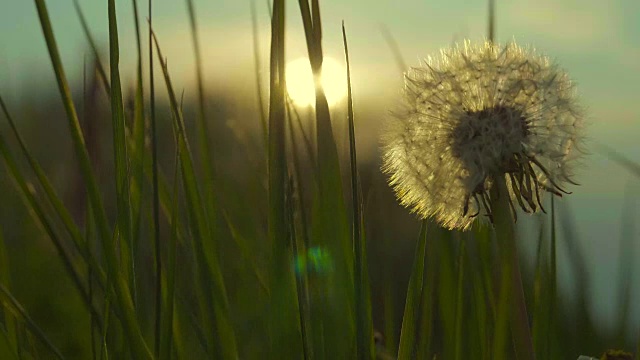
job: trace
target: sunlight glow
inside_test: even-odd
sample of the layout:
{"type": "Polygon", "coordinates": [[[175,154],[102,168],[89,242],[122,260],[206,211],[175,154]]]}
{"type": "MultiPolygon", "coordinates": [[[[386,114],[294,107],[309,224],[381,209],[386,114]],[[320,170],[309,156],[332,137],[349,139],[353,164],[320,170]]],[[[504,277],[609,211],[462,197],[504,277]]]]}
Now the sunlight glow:
{"type": "MultiPolygon", "coordinates": [[[[315,106],[315,95],[312,72],[308,59],[303,57],[289,62],[286,67],[286,80],[288,93],[295,104],[299,106],[315,106]]],[[[329,106],[333,106],[345,97],[347,92],[346,68],[331,57],[325,57],[323,61],[323,68],[321,77],[321,81],[327,100],[329,106]]]]}

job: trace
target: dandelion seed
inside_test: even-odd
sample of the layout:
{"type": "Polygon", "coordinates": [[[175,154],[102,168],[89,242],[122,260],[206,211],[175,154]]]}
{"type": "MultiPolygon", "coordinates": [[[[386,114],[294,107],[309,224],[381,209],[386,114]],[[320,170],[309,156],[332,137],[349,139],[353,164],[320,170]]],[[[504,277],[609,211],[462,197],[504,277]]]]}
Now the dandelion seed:
{"type": "Polygon", "coordinates": [[[452,229],[468,229],[476,217],[492,218],[489,191],[496,180],[503,178],[507,185],[512,212],[516,215],[514,203],[528,214],[542,209],[542,193],[547,192],[560,196],[567,193],[564,185],[572,183],[573,169],[582,152],[579,147],[583,139],[583,118],[573,86],[568,76],[547,58],[513,44],[501,46],[487,42],[477,45],[465,44],[441,51],[439,58],[431,58],[405,75],[403,109],[389,122],[382,139],[384,150],[383,171],[390,175],[389,181],[401,203],[424,218],[433,217],[443,226],[452,229]]]}

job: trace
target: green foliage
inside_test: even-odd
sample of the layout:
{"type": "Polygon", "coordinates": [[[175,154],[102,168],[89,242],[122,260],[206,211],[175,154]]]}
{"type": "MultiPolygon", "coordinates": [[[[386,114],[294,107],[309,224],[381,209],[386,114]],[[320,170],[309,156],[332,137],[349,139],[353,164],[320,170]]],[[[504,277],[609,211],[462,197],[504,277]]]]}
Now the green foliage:
{"type": "MultiPolygon", "coordinates": [[[[194,1],[186,0],[195,60],[195,104],[179,102],[159,40],[153,35],[151,4],[149,0],[149,67],[145,69],[138,0],[133,0],[137,60],[132,112],[127,112],[120,77],[116,0],[108,0],[109,74],[99,59],[98,49],[77,1],[75,8],[95,60],[96,82],[108,101],[111,131],[97,138],[88,137],[87,124],[97,125],[99,115],[87,112],[81,126],[44,0],[34,0],[64,109],[73,152],[79,166],[67,166],[63,185],[50,172],[50,163],[40,157],[22,127],[34,119],[15,119],[0,96],[0,106],[8,127],[0,127],[0,154],[6,171],[0,175],[0,186],[7,195],[0,208],[25,210],[0,221],[19,225],[0,229],[0,358],[235,359],[574,359],[581,354],[598,354],[611,345],[629,347],[630,288],[620,281],[619,327],[614,334],[598,334],[587,305],[590,279],[569,212],[561,210],[552,198],[549,214],[540,216],[537,252],[531,280],[519,262],[520,235],[514,225],[504,183],[497,184],[493,198],[494,225],[478,221],[469,232],[448,231],[424,219],[413,250],[404,251],[418,222],[395,205],[375,165],[360,161],[356,153],[356,128],[366,120],[355,117],[350,56],[344,24],[342,30],[347,72],[348,154],[342,154],[336,144],[338,115],[330,110],[321,85],[316,83],[316,103],[308,119],[300,115],[288,97],[285,79],[286,56],[285,0],[274,0],[272,6],[268,117],[262,103],[257,19],[254,2],[251,7],[258,93],[256,119],[261,119],[260,147],[233,138],[209,100],[213,96],[207,92],[194,1]],[[71,293],[57,294],[46,284],[36,283],[19,259],[26,253],[44,260],[71,293]],[[558,247],[567,248],[569,266],[576,275],[576,302],[570,303],[558,290],[558,247]],[[45,314],[72,307],[68,322],[83,318],[83,337],[48,321],[38,310],[38,295],[46,300],[45,314]],[[153,63],[158,60],[169,104],[156,104],[153,63]],[[100,164],[91,153],[104,141],[111,143],[107,164],[100,164]],[[99,175],[112,164],[113,174],[102,179],[99,175]],[[143,72],[150,73],[148,98],[143,72]],[[315,129],[312,136],[305,123],[307,119],[315,129]],[[71,201],[65,195],[71,188],[75,195],[71,201]]],[[[321,11],[319,0],[298,0],[311,68],[318,82],[323,60],[321,11]]],[[[619,279],[626,279],[632,271],[631,235],[623,237],[619,279]]],[[[604,152],[637,176],[640,166],[607,147],[604,152]]],[[[631,234],[634,213],[629,211],[622,228],[631,234]]],[[[490,38],[496,29],[492,13],[490,38]]]]}

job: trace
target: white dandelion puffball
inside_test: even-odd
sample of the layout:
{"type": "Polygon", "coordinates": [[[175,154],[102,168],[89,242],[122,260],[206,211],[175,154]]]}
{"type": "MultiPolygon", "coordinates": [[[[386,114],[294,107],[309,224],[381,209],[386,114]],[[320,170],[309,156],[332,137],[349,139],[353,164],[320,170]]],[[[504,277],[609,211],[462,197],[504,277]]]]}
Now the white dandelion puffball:
{"type": "Polygon", "coordinates": [[[568,76],[547,58],[513,43],[503,46],[487,42],[475,45],[467,43],[443,50],[438,58],[431,58],[406,73],[402,109],[390,120],[381,139],[384,147],[383,170],[390,176],[389,181],[401,203],[424,218],[432,217],[445,228],[467,230],[479,213],[492,219],[489,191],[496,180],[503,178],[507,185],[512,212],[515,216],[515,204],[529,213],[542,209],[541,193],[545,191],[558,195],[565,194],[564,185],[572,182],[573,169],[582,152],[579,148],[583,138],[583,116],[572,84],[568,76]]]}

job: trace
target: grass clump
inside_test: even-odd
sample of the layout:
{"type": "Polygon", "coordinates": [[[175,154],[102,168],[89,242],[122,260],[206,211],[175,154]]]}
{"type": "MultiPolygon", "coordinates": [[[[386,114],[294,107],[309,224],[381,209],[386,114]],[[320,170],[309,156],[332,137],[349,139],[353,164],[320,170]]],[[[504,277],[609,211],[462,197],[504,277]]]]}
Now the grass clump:
{"type": "MultiPolygon", "coordinates": [[[[346,25],[341,26],[346,66],[346,154],[338,147],[340,112],[330,109],[320,78],[324,59],[321,8],[319,0],[298,0],[299,14],[287,14],[285,0],[270,2],[271,22],[268,111],[262,98],[256,8],[251,2],[258,101],[254,110],[260,147],[236,137],[223,121],[223,111],[213,105],[205,78],[195,1],[185,0],[195,61],[195,102],[179,97],[153,26],[153,3],[148,1],[148,49],[144,47],[138,0],[132,0],[137,52],[135,85],[130,108],[120,80],[118,17],[115,0],[108,0],[109,71],[102,65],[94,37],[77,1],[73,2],[95,61],[93,88],[84,90],[82,124],[62,63],[45,1],[34,0],[63,106],[69,132],[75,163],[63,165],[68,173],[80,179],[70,202],[21,128],[31,119],[15,119],[1,97],[0,104],[9,132],[0,127],[0,152],[7,174],[0,174],[0,185],[13,197],[5,205],[28,210],[12,217],[34,236],[20,249],[10,237],[21,229],[0,230],[0,358],[235,359],[563,359],[598,353],[610,346],[629,347],[623,328],[614,335],[599,333],[585,302],[589,280],[569,215],[541,197],[545,192],[560,196],[572,180],[570,171],[582,138],[581,117],[568,77],[545,59],[512,44],[504,47],[495,44],[494,1],[490,1],[489,41],[477,46],[468,44],[446,51],[441,63],[426,64],[406,74],[405,104],[384,135],[384,168],[402,204],[412,207],[421,217],[421,226],[394,202],[377,163],[362,161],[356,150],[356,131],[366,119],[358,117],[346,25]],[[73,293],[58,297],[53,290],[45,295],[66,304],[83,304],[72,311],[83,323],[69,328],[89,330],[87,337],[74,337],[71,329],[47,322],[36,302],[15,278],[28,279],[13,256],[36,252],[37,246],[54,251],[55,256],[42,255],[50,268],[61,268],[73,293]],[[315,102],[306,119],[289,97],[285,78],[288,17],[301,18],[308,56],[315,83],[315,102]],[[520,210],[533,213],[540,228],[533,276],[520,266],[520,233],[514,223],[520,210]],[[570,260],[578,276],[577,305],[568,303],[557,290],[558,247],[570,247],[570,260]],[[88,125],[99,126],[99,111],[87,111],[87,92],[99,89],[109,104],[107,131],[89,137],[88,125]],[[392,264],[392,255],[417,234],[415,248],[402,252],[402,264],[392,264]],[[156,75],[160,75],[168,101],[156,99],[156,75]],[[95,159],[104,142],[112,152],[102,164],[95,159]],[[143,50],[148,50],[149,65],[144,63],[143,50]]],[[[629,288],[622,288],[621,323],[630,312],[629,288]]],[[[637,165],[608,148],[611,158],[637,173],[637,165]]],[[[42,285],[29,291],[40,293],[57,284],[42,285]]],[[[628,353],[608,352],[603,358],[620,358],[628,353]]],[[[404,60],[396,53],[396,62],[404,69],[404,60]]],[[[632,271],[621,266],[621,279],[632,271]]],[[[387,42],[398,48],[387,30],[387,42]]],[[[50,313],[60,306],[52,301],[50,313]]]]}

